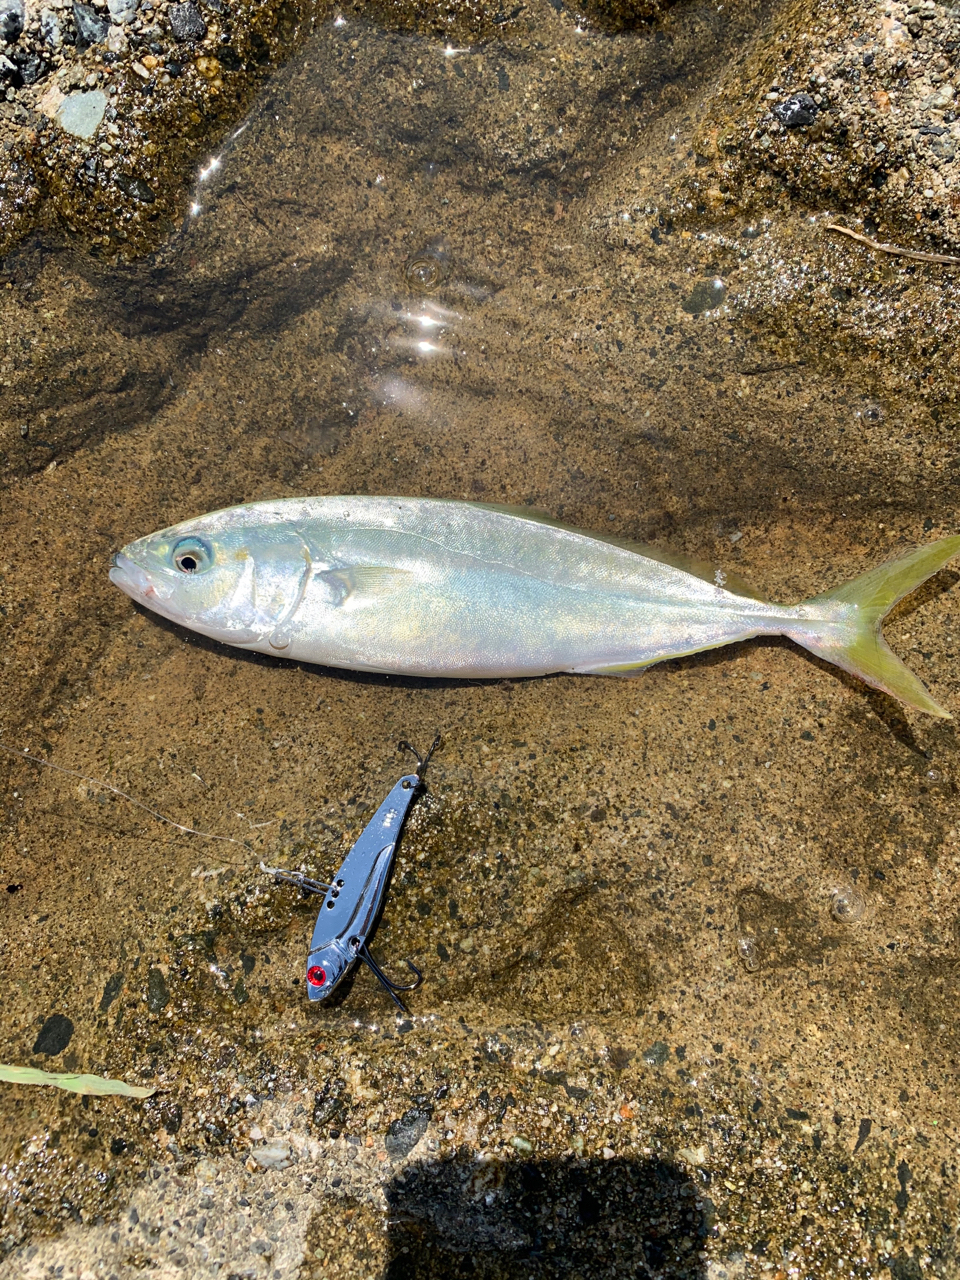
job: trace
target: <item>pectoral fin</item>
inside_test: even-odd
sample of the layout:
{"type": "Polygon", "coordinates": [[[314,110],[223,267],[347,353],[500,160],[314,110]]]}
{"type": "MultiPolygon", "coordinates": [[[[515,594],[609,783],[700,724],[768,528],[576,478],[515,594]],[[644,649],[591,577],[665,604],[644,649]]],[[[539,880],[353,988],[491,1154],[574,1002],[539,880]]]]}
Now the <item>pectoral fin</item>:
{"type": "Polygon", "coordinates": [[[315,576],[328,587],[337,606],[361,607],[378,603],[386,596],[411,584],[415,576],[408,571],[386,566],[364,565],[326,571],[315,576]]]}

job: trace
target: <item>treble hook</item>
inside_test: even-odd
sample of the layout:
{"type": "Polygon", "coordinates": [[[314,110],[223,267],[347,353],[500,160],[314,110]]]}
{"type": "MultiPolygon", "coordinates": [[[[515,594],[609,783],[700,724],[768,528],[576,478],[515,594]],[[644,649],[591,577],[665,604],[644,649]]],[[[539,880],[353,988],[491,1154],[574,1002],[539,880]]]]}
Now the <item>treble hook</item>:
{"type": "Polygon", "coordinates": [[[420,782],[425,772],[433,753],[440,743],[441,739],[440,733],[438,731],[425,757],[421,756],[420,752],[408,740],[400,740],[398,743],[398,750],[409,750],[415,755],[418,761],[418,767],[415,774],[420,782]]]}
{"type": "Polygon", "coordinates": [[[397,984],[387,977],[373,959],[365,942],[361,943],[353,939],[353,947],[356,954],[368,967],[397,1006],[404,1012],[409,1012],[403,1002],[396,993],[414,990],[420,986],[423,980],[423,976],[421,972],[408,958],[403,961],[415,975],[415,982],[405,985],[397,984]]]}
{"type": "Polygon", "coordinates": [[[261,860],[260,867],[265,874],[273,875],[276,883],[283,882],[293,884],[306,893],[325,894],[330,890],[332,886],[323,882],[308,877],[302,872],[292,872],[277,868],[267,867],[261,860]]]}

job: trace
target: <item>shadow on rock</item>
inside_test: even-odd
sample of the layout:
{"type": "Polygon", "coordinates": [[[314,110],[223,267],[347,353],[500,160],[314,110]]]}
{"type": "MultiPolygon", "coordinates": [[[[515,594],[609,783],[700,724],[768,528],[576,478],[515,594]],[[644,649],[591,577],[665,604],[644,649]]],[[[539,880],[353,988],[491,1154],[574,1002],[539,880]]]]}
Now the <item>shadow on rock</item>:
{"type": "Polygon", "coordinates": [[[697,1254],[707,1233],[707,1213],[691,1182],[677,1166],[657,1159],[555,1159],[521,1161],[477,1160],[470,1155],[457,1155],[437,1162],[417,1164],[398,1174],[386,1189],[390,1215],[389,1259],[381,1280],[444,1280],[451,1276],[485,1278],[567,1277],[588,1280],[603,1277],[663,1277],[670,1280],[698,1280],[706,1274],[697,1254]]]}

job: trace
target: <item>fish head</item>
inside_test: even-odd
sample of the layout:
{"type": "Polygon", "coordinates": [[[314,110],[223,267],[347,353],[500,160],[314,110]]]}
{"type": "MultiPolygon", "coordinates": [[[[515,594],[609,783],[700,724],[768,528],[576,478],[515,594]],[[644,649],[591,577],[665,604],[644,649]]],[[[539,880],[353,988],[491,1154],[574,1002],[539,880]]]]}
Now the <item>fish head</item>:
{"type": "Polygon", "coordinates": [[[139,603],[174,622],[221,642],[237,645],[256,645],[268,638],[275,649],[284,648],[283,627],[300,602],[313,563],[306,543],[289,521],[269,519],[269,512],[255,511],[266,504],[251,504],[187,521],[131,543],[114,555],[109,577],[113,583],[139,603]]]}
{"type": "Polygon", "coordinates": [[[347,950],[342,944],[335,940],[329,944],[309,953],[307,961],[306,977],[308,998],[312,1001],[320,1001],[330,996],[335,988],[356,960],[356,955],[347,950]]]}

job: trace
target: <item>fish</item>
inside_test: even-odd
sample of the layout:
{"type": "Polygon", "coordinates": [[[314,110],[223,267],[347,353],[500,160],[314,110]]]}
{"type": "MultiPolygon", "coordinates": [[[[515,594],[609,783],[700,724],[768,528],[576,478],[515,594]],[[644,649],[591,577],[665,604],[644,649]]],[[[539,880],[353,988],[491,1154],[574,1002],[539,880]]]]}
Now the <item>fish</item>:
{"type": "Polygon", "coordinates": [[[949,536],[913,549],[853,580],[792,606],[772,603],[707,567],[655,548],[580,531],[533,510],[440,499],[367,496],[319,496],[247,503],[203,515],[130,543],[113,557],[109,578],[133,600],[175,623],[227,645],[313,664],[407,677],[508,678],[562,673],[630,676],[656,663],[762,636],[783,636],[919,712],[951,718],[887,645],[881,633],[881,621],[895,604],[960,553],[960,536],[949,536]]]}

